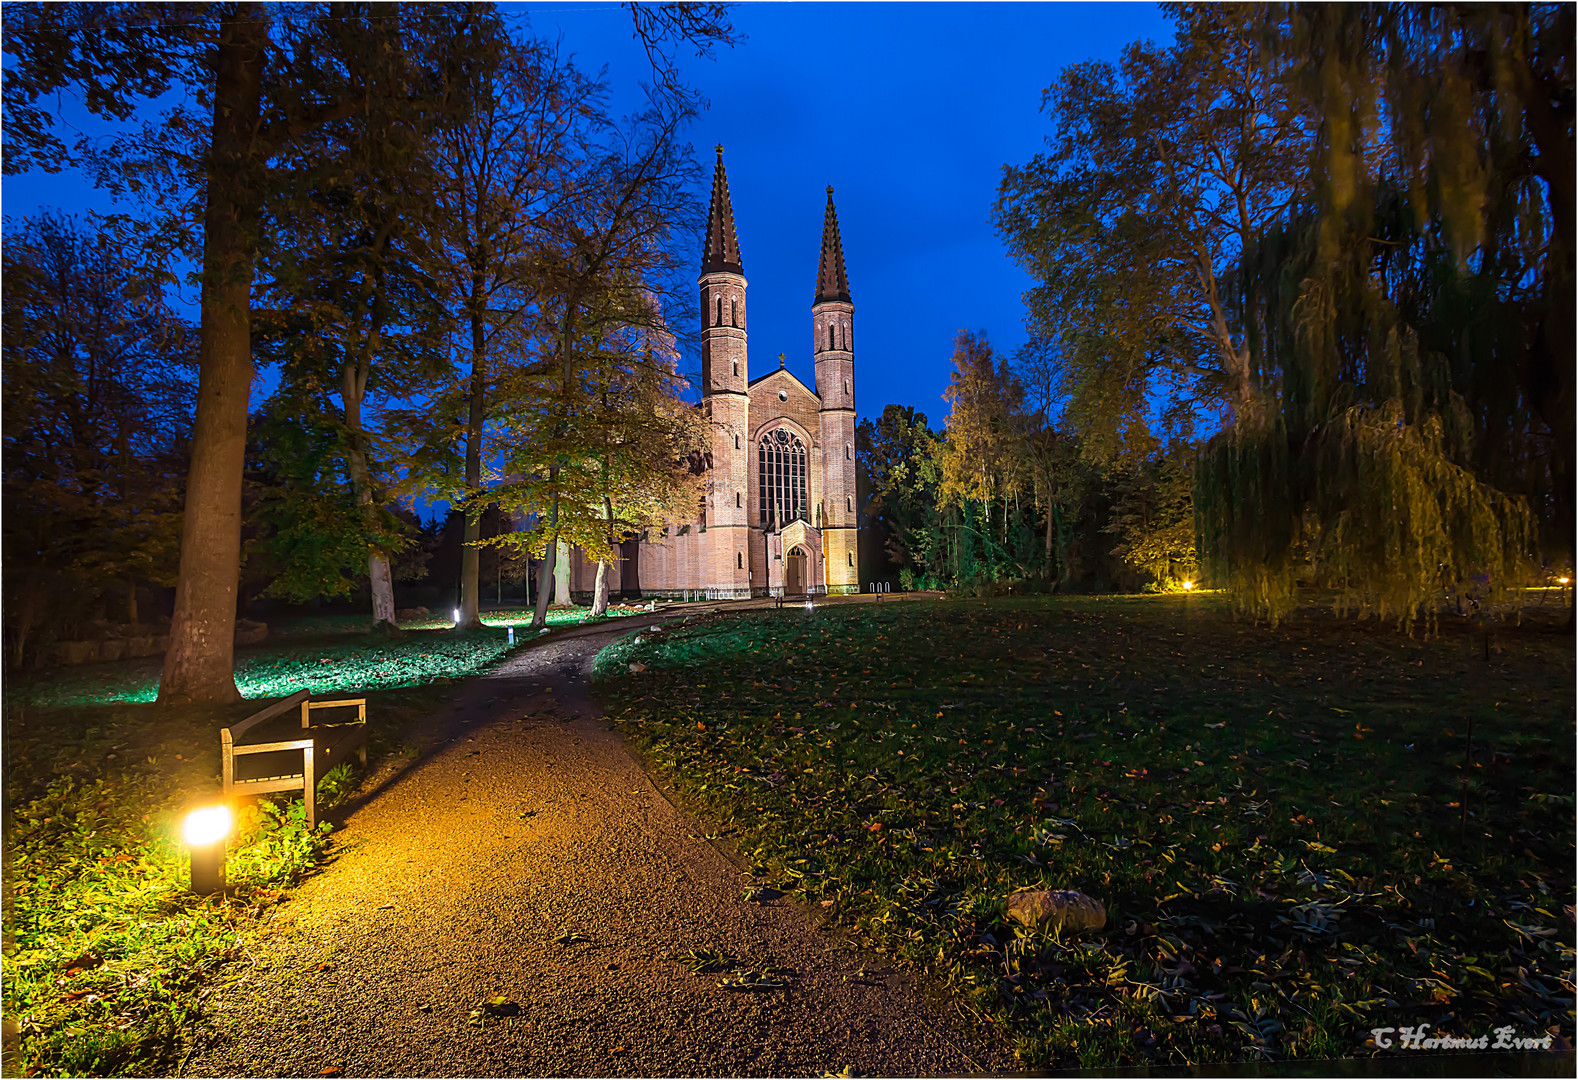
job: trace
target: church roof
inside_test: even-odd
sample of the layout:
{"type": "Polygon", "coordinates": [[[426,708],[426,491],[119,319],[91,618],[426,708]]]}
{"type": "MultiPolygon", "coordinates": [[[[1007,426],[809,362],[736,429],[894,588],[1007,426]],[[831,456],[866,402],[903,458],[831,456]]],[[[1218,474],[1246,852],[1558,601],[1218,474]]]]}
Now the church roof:
{"type": "Polygon", "coordinates": [[[723,162],[723,148],[720,143],[716,148],[717,157],[714,174],[703,261],[701,269],[702,274],[714,272],[729,272],[743,275],[743,268],[736,233],[732,209],[723,162]]]}
{"type": "Polygon", "coordinates": [[[813,388],[809,387],[784,367],[780,367],[750,380],[747,385],[747,389],[755,388],[758,384],[775,377],[784,377],[802,389],[813,398],[821,400],[819,396],[813,388]]]}
{"type": "Polygon", "coordinates": [[[828,198],[824,218],[824,228],[814,305],[829,301],[851,302],[845,269],[841,241],[833,198],[833,187],[826,188],[828,198]]]}

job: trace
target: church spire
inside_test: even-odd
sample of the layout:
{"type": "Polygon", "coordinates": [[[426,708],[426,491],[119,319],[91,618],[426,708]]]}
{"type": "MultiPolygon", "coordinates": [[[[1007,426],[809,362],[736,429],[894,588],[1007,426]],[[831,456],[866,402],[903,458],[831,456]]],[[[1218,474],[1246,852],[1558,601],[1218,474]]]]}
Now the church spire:
{"type": "Polygon", "coordinates": [[[851,302],[845,270],[841,241],[833,198],[833,186],[826,188],[827,197],[816,295],[813,305],[829,301],[851,302]]]}
{"type": "Polygon", "coordinates": [[[723,161],[723,148],[721,144],[716,147],[717,159],[715,167],[702,269],[701,273],[724,272],[744,275],[723,161]]]}

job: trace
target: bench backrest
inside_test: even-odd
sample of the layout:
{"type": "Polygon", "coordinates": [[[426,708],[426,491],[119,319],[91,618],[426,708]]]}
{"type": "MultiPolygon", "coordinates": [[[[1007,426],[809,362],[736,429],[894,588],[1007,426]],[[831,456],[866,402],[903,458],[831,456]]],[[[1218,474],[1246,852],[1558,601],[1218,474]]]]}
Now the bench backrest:
{"type": "Polygon", "coordinates": [[[234,744],[235,740],[257,725],[285,713],[298,706],[309,699],[311,693],[305,689],[270,705],[248,717],[235,726],[222,729],[221,734],[222,746],[227,749],[234,744]]]}

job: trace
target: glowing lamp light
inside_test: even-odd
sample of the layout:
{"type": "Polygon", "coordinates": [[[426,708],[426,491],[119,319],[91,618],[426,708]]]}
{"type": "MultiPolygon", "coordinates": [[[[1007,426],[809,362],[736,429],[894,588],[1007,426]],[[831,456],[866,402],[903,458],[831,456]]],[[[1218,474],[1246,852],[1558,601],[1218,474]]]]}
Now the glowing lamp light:
{"type": "Polygon", "coordinates": [[[232,828],[233,820],[230,808],[221,804],[195,810],[188,815],[183,825],[183,839],[190,852],[191,876],[190,892],[200,895],[209,895],[223,892],[225,885],[225,840],[232,828]]]}
{"type": "Polygon", "coordinates": [[[460,607],[453,608],[453,623],[458,626],[460,619],[460,607]]]}
{"type": "Polygon", "coordinates": [[[1564,586],[1570,583],[1570,577],[1560,577],[1556,580],[1558,580],[1559,584],[1564,585],[1564,586]]]}
{"type": "Polygon", "coordinates": [[[805,609],[809,612],[814,610],[814,603],[811,601],[807,601],[805,605],[805,609]]]}
{"type": "Polygon", "coordinates": [[[1182,582],[1182,589],[1186,591],[1192,591],[1194,587],[1194,582],[1191,580],[1186,580],[1182,582]]]}

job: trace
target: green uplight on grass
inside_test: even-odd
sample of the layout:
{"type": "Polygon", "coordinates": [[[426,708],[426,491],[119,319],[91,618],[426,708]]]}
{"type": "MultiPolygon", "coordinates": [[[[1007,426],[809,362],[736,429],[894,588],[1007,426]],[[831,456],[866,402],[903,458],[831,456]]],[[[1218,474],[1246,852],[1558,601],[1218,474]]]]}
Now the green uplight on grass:
{"type": "MultiPolygon", "coordinates": [[[[236,655],[236,685],[246,699],[278,698],[305,689],[315,694],[393,689],[425,684],[439,678],[461,679],[479,673],[497,661],[511,648],[506,634],[489,632],[527,626],[533,615],[529,609],[504,609],[482,615],[485,630],[456,633],[450,623],[439,615],[400,624],[409,633],[393,638],[346,634],[326,643],[298,644],[287,634],[236,655]]],[[[75,668],[56,669],[23,691],[29,705],[48,707],[95,706],[128,703],[151,703],[156,700],[162,661],[155,657],[75,668]]],[[[550,608],[546,620],[549,626],[577,625],[587,618],[590,608],[550,608]]],[[[634,608],[610,606],[609,614],[630,614],[634,608]]]]}

